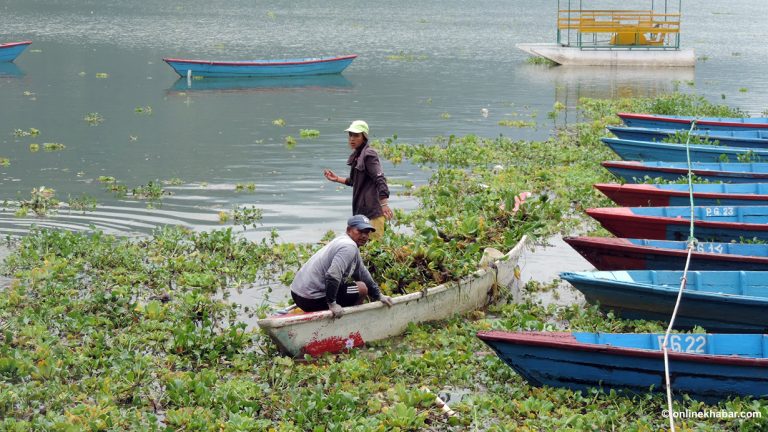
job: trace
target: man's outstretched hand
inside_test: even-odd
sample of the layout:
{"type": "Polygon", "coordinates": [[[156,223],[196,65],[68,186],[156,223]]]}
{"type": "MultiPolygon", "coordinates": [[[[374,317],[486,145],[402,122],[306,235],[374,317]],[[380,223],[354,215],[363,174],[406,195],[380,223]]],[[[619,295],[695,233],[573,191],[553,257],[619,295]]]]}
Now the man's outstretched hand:
{"type": "Polygon", "coordinates": [[[344,309],[338,303],[334,302],[329,304],[329,310],[331,311],[334,318],[339,318],[343,316],[344,314],[344,309]]]}
{"type": "Polygon", "coordinates": [[[388,296],[382,295],[380,299],[381,302],[389,307],[391,307],[393,306],[393,302],[392,298],[388,296]]]}

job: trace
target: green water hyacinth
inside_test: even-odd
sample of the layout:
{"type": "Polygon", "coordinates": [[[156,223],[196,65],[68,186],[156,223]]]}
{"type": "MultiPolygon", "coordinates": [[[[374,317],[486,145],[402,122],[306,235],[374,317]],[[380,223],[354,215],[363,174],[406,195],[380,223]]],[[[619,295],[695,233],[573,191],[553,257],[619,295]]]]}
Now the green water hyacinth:
{"type": "MultiPolygon", "coordinates": [[[[609,430],[654,431],[668,428],[663,395],[648,393],[633,395],[592,389],[583,393],[562,389],[532,387],[491,352],[474,334],[482,329],[629,332],[664,331],[664,322],[623,320],[592,305],[547,306],[537,303],[502,304],[437,323],[410,325],[404,335],[343,354],[312,359],[293,359],[279,356],[273,343],[244,323],[271,310],[268,287],[288,282],[293,271],[323,245],[282,243],[276,231],[259,241],[247,241],[231,227],[204,233],[171,226],[158,229],[149,237],[128,239],[96,231],[84,233],[34,228],[26,236],[13,240],[3,271],[8,278],[0,292],[0,430],[15,430],[378,431],[604,431],[609,430]],[[228,300],[235,290],[260,293],[253,305],[239,306],[228,300]],[[450,415],[436,401],[437,396],[449,406],[450,415]]],[[[609,101],[582,100],[589,121],[557,132],[545,142],[470,136],[441,138],[429,145],[411,145],[392,139],[373,143],[384,158],[407,160],[432,171],[428,182],[408,190],[420,204],[410,213],[396,209],[395,227],[363,250],[376,278],[388,293],[415,290],[472,272],[484,246],[506,249],[525,233],[544,239],[554,233],[568,234],[589,224],[582,208],[608,205],[607,199],[592,189],[592,183],[611,181],[599,163],[611,154],[599,141],[617,111],[653,106],[686,112],[721,110],[689,96],[672,95],[658,98],[609,101]]],[[[674,403],[677,411],[719,410],[758,413],[761,419],[677,419],[678,430],[758,432],[768,429],[768,401],[739,398],[710,405],[682,396],[674,403]]],[[[529,285],[530,292],[553,288],[529,285]]]]}

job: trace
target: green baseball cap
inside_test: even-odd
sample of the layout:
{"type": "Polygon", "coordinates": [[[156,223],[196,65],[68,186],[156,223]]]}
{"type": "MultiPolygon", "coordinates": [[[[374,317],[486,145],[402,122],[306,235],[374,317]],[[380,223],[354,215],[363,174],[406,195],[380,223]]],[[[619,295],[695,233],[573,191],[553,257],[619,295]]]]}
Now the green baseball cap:
{"type": "Polygon", "coordinates": [[[363,133],[367,137],[369,133],[369,126],[365,121],[361,120],[354,120],[351,124],[345,131],[355,133],[363,133]]]}

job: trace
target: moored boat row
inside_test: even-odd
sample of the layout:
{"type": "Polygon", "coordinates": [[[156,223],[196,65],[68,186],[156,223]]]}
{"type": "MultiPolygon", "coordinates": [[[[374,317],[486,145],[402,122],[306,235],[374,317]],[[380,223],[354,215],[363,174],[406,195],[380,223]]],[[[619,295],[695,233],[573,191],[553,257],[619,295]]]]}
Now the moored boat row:
{"type": "MultiPolygon", "coordinates": [[[[587,213],[617,237],[569,237],[564,240],[589,261],[598,271],[560,273],[562,278],[584,294],[586,299],[625,318],[669,321],[675,308],[686,262],[690,266],[675,323],[675,329],[691,329],[698,326],[715,333],[671,334],[669,344],[669,370],[673,392],[682,392],[705,402],[736,396],[768,398],[768,322],[765,315],[768,298],[768,162],[768,130],[768,118],[700,118],[621,113],[625,126],[608,128],[617,138],[602,139],[623,160],[603,162],[603,166],[626,184],[597,184],[593,186],[621,207],[587,209],[587,213]],[[698,184],[668,184],[689,177],[698,184]]],[[[592,387],[640,392],[666,389],[661,343],[665,335],[588,333],[502,332],[494,331],[477,334],[497,355],[531,383],[583,390],[592,387]]]]}

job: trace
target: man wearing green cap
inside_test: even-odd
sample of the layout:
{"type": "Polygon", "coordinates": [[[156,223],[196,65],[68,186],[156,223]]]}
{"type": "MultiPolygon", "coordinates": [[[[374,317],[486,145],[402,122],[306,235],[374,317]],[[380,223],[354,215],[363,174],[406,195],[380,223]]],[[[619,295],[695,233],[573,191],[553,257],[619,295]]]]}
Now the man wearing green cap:
{"type": "Polygon", "coordinates": [[[328,168],[324,172],[325,177],[330,181],[341,183],[353,187],[352,207],[353,215],[361,214],[367,216],[376,230],[370,236],[375,239],[379,238],[383,235],[385,219],[392,219],[393,213],[388,205],[389,191],[386,179],[383,173],[377,152],[368,143],[369,128],[367,122],[360,120],[356,120],[344,131],[348,132],[348,143],[353,152],[348,159],[347,164],[351,167],[349,178],[340,177],[328,168]]]}

